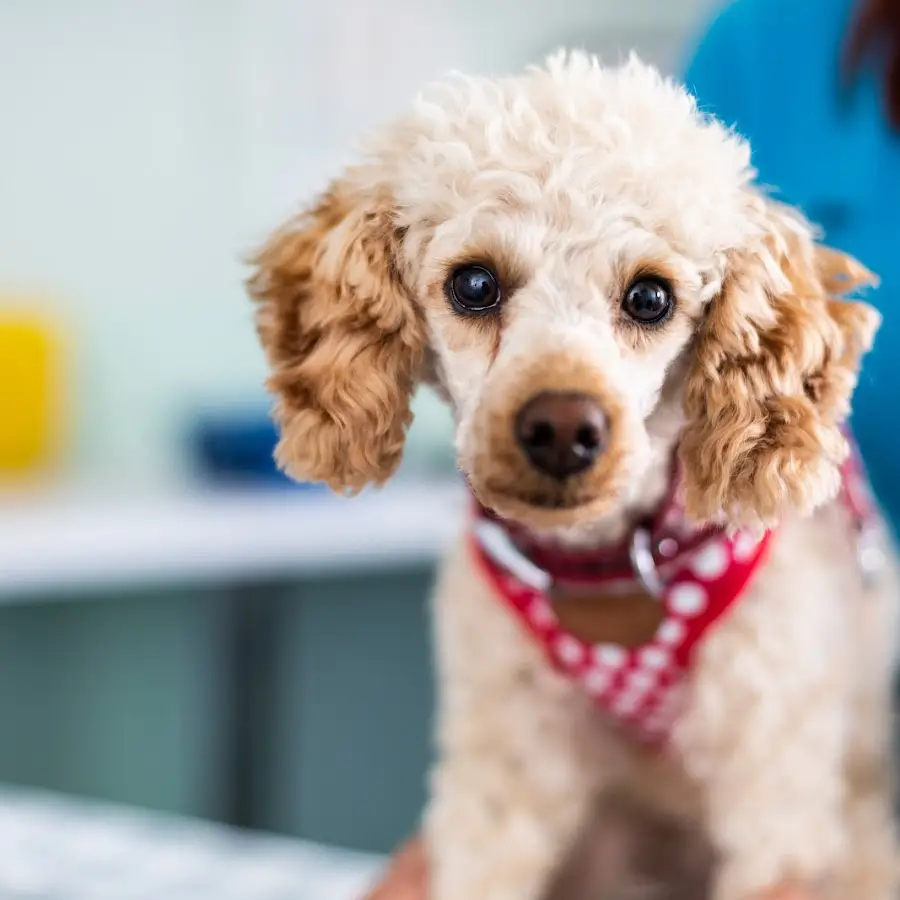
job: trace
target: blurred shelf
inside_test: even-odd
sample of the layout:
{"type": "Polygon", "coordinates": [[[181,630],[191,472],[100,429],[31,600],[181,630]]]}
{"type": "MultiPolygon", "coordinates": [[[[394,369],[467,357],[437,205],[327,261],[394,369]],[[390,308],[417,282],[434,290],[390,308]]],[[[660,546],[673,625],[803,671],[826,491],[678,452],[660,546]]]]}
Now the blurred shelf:
{"type": "Polygon", "coordinates": [[[382,569],[431,562],[454,537],[465,508],[467,494],[459,483],[398,482],[381,491],[371,491],[349,501],[323,492],[284,491],[196,491],[175,496],[139,498],[109,497],[77,493],[0,496],[0,602],[17,602],[49,595],[71,595],[96,589],[135,588],[203,582],[229,584],[382,569]]]}

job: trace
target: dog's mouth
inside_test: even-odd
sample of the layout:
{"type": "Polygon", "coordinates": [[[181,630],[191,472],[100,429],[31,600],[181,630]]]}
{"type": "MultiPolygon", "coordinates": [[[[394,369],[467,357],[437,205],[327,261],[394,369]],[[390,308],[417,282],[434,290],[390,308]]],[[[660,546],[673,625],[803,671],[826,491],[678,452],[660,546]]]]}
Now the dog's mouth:
{"type": "Polygon", "coordinates": [[[476,497],[482,505],[506,519],[518,522],[523,525],[541,528],[564,528],[589,522],[610,512],[620,500],[619,490],[595,491],[568,486],[559,488],[543,487],[526,490],[505,487],[492,489],[483,487],[474,491],[476,497]]]}
{"type": "Polygon", "coordinates": [[[573,493],[565,490],[555,491],[542,490],[531,492],[499,492],[497,496],[500,501],[508,501],[533,507],[538,510],[577,510],[583,507],[593,506],[600,499],[597,495],[584,492],[573,493]]]}

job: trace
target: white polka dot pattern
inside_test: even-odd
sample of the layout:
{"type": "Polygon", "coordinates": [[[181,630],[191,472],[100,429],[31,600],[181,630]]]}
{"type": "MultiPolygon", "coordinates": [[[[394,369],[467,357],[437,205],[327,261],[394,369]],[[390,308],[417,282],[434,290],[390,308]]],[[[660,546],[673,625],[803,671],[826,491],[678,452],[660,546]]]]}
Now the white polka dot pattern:
{"type": "Polygon", "coordinates": [[[759,542],[756,536],[749,532],[742,532],[736,536],[734,543],[733,550],[734,558],[739,561],[744,561],[750,559],[755,552],[759,542]]]}
{"type": "Polygon", "coordinates": [[[664,606],[664,618],[652,640],[633,649],[608,642],[591,646],[562,629],[553,611],[552,600],[517,582],[510,588],[507,577],[482,553],[482,558],[500,592],[536,638],[544,645],[550,659],[560,670],[578,682],[602,709],[620,720],[649,743],[666,742],[683,702],[682,686],[694,649],[709,627],[722,617],[741,595],[768,547],[769,533],[760,538],[740,532],[731,538],[719,534],[682,561],[676,560],[659,601],[664,606]]]}
{"type": "Polygon", "coordinates": [[[638,656],[640,662],[646,669],[656,671],[660,670],[665,668],[669,662],[670,658],[668,651],[663,648],[655,646],[651,646],[641,650],[638,656]]]}
{"type": "Polygon", "coordinates": [[[686,629],[685,625],[678,619],[670,618],[663,622],[657,632],[656,641],[660,644],[667,646],[677,645],[683,640],[686,629]]]}
{"type": "Polygon", "coordinates": [[[626,650],[617,645],[607,644],[595,646],[595,655],[598,663],[611,669],[616,669],[625,664],[628,655],[626,650]]]}
{"type": "Polygon", "coordinates": [[[586,655],[586,651],[583,644],[575,638],[567,634],[562,633],[558,638],[556,645],[556,652],[562,662],[571,666],[576,666],[580,664],[586,655]]]}
{"type": "Polygon", "coordinates": [[[716,541],[701,549],[695,556],[691,564],[692,569],[696,576],[705,581],[711,580],[721,577],[727,569],[731,561],[727,547],[721,541],[716,541]]]}
{"type": "Polygon", "coordinates": [[[708,600],[706,588],[702,584],[695,582],[682,582],[672,588],[670,594],[670,605],[674,612],[683,617],[693,617],[703,612],[706,607],[708,600]]]}
{"type": "Polygon", "coordinates": [[[536,596],[531,606],[530,614],[536,624],[547,627],[551,625],[556,621],[552,609],[546,599],[541,596],[536,596]]]}

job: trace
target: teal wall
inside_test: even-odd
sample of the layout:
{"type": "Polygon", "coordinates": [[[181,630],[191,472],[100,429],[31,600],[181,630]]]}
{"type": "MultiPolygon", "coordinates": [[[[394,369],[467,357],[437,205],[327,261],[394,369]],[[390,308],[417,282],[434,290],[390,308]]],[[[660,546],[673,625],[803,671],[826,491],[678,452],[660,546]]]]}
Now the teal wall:
{"type": "MultiPolygon", "coordinates": [[[[172,592],[46,602],[0,608],[0,719],[6,726],[0,745],[0,781],[15,782],[185,814],[219,818],[225,813],[221,787],[226,771],[223,667],[227,650],[222,614],[225,592],[172,592]]],[[[386,850],[414,826],[422,804],[432,692],[426,600],[431,573],[417,570],[383,575],[316,581],[283,588],[274,597],[281,623],[271,657],[274,686],[268,699],[272,727],[258,738],[262,751],[258,777],[262,827],[297,836],[371,850],[386,850]]]]}

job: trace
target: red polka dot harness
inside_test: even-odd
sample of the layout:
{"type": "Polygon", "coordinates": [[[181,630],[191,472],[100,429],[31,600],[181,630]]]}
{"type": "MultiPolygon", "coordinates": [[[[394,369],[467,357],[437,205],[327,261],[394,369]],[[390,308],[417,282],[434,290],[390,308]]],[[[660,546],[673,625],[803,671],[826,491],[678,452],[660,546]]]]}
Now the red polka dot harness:
{"type": "MultiPolygon", "coordinates": [[[[678,714],[692,658],[701,640],[743,595],[764,560],[775,535],[768,531],[760,537],[744,530],[730,536],[722,528],[696,530],[688,525],[674,491],[649,523],[635,529],[622,545],[590,554],[568,552],[539,545],[479,507],[473,525],[474,548],[490,582],[511,611],[539,643],[553,666],[581,685],[603,710],[628,728],[640,739],[651,744],[665,744],[678,714]],[[615,643],[589,644],[567,631],[558,620],[548,590],[565,582],[600,586],[603,592],[639,584],[662,604],[660,623],[652,639],[630,649],[615,643]]],[[[866,538],[876,517],[862,467],[855,451],[843,468],[842,499],[858,532],[860,565],[865,573],[866,538]]]]}

